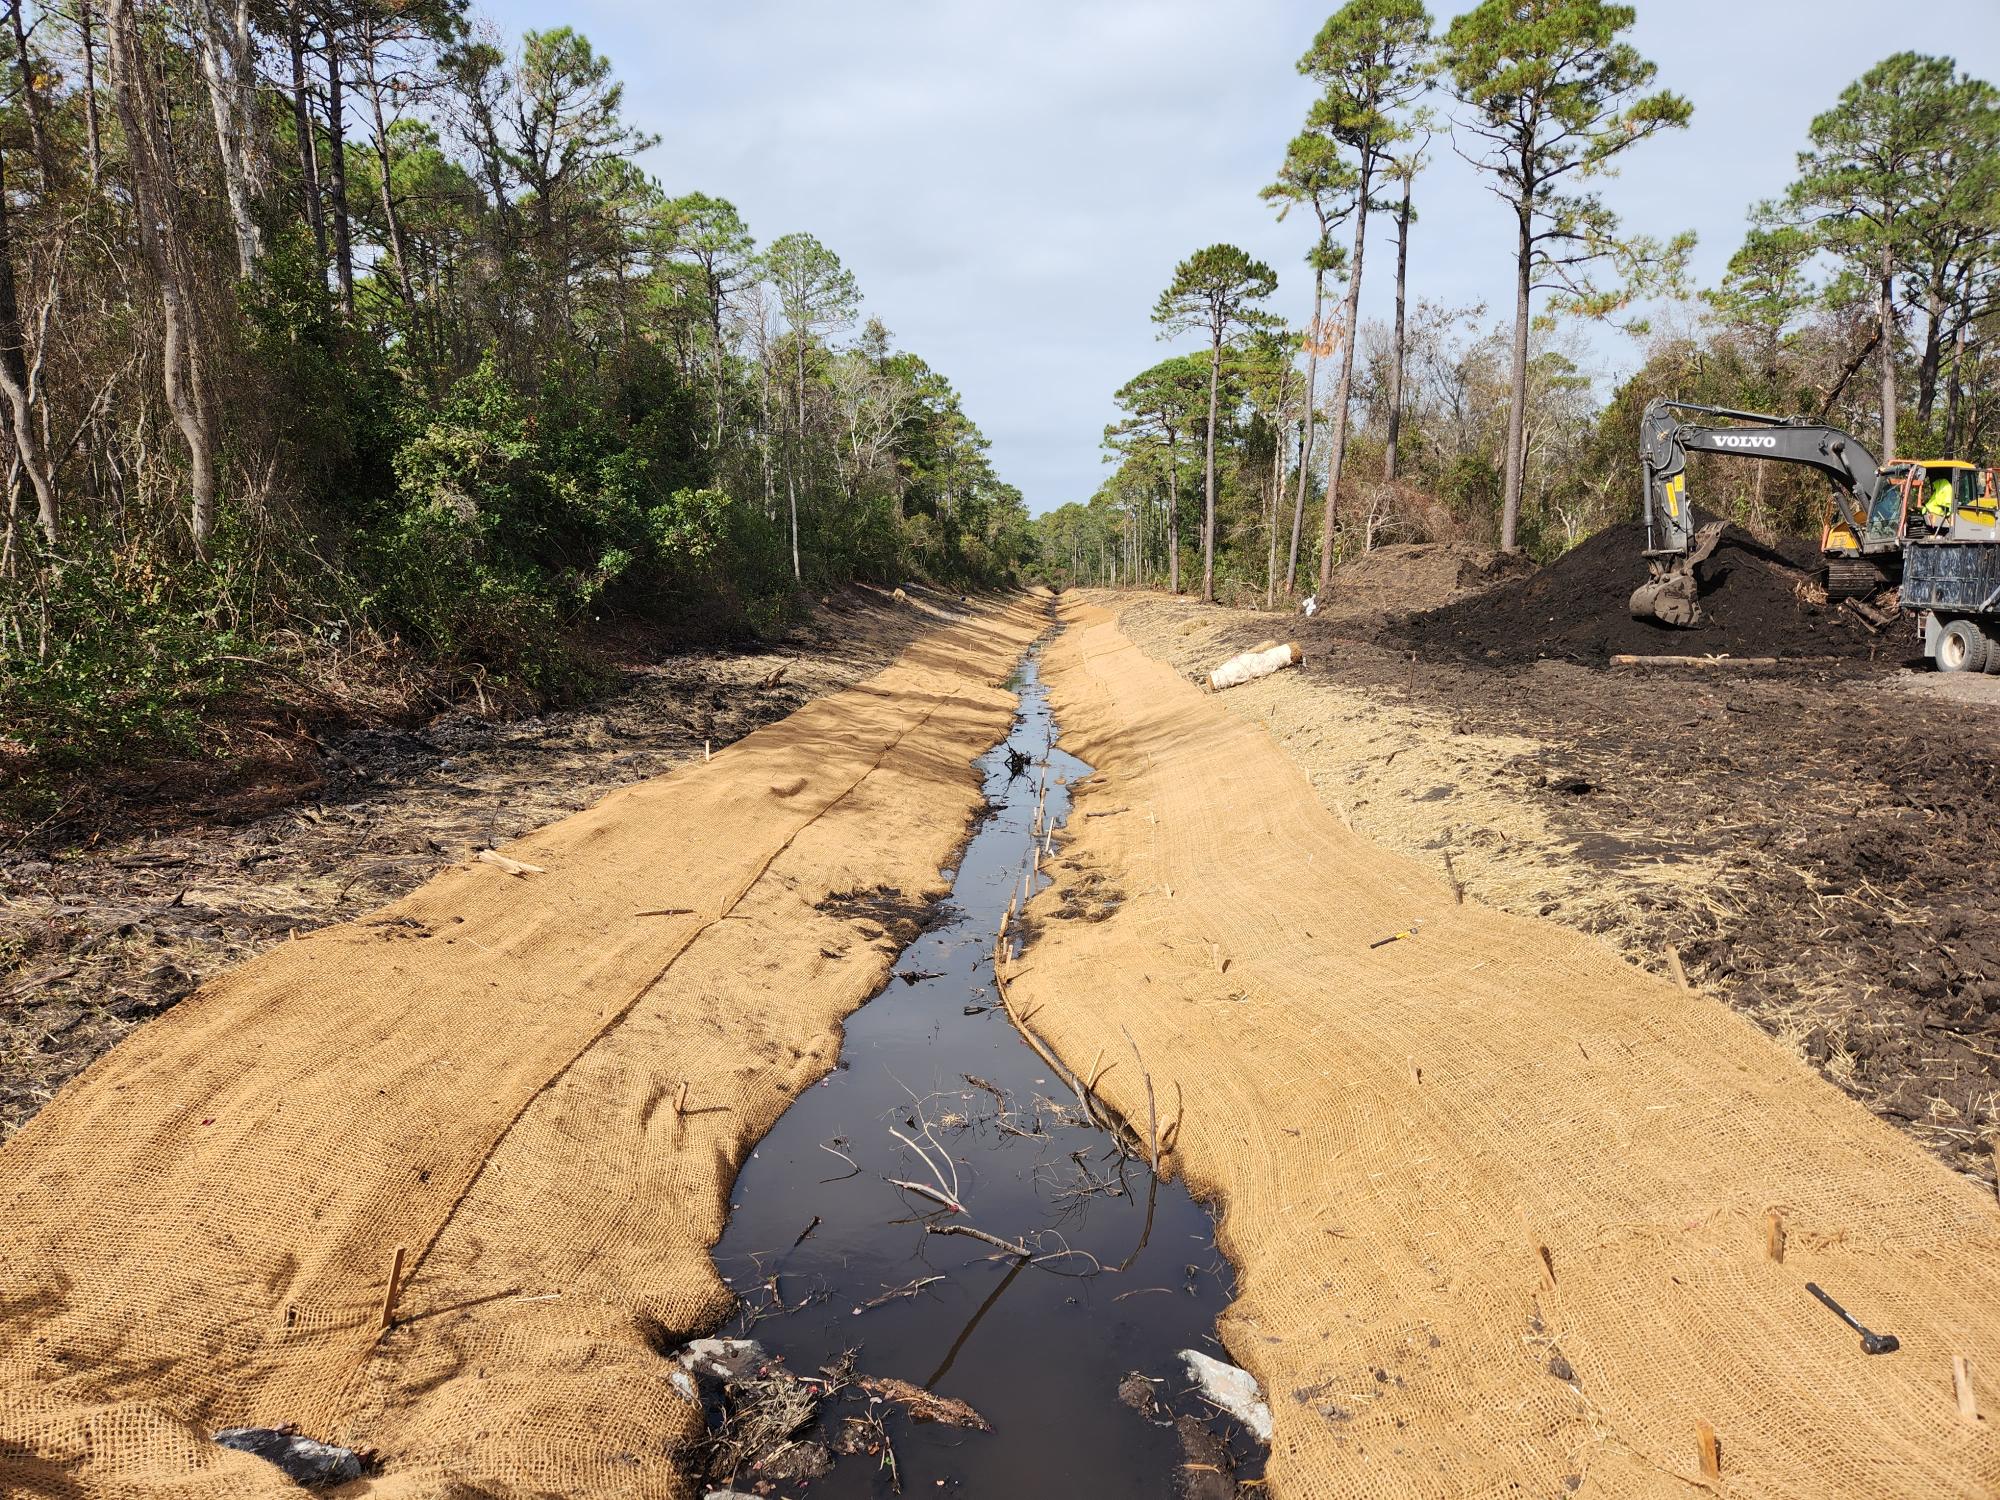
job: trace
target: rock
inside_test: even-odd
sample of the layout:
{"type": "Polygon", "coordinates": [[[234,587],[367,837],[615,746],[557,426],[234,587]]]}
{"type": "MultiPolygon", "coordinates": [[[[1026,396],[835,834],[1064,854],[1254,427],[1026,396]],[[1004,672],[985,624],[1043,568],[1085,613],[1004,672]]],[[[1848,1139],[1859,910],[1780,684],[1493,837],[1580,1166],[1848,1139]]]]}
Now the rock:
{"type": "Polygon", "coordinates": [[[1206,1397],[1238,1420],[1261,1442],[1268,1443],[1272,1435],[1272,1415],[1254,1378],[1240,1368],[1214,1359],[1197,1351],[1182,1350],[1179,1356],[1206,1397]]]}
{"type": "Polygon", "coordinates": [[[229,1428],[214,1433],[215,1443],[265,1459],[301,1485],[325,1485],[363,1478],[365,1466],[360,1453],[273,1428],[229,1428]]]}
{"type": "Polygon", "coordinates": [[[744,1339],[703,1338],[690,1341],[674,1357],[680,1368],[702,1379],[725,1382],[738,1380],[767,1361],[768,1354],[757,1341],[744,1339]]]}

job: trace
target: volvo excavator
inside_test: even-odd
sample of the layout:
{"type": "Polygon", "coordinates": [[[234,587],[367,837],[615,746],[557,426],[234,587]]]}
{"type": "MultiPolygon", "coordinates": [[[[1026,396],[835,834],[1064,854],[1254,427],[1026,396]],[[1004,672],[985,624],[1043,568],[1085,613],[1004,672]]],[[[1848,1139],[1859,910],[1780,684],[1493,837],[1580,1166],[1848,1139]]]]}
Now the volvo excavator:
{"type": "Polygon", "coordinates": [[[1821,537],[1827,597],[1862,600],[1897,587],[1902,610],[1923,616],[1926,653],[1948,669],[2000,667],[2000,508],[1995,474],[1960,460],[1900,460],[1882,465],[1864,443],[1842,430],[1811,421],[1658,398],[1648,404],[1641,421],[1641,456],[1649,577],[1629,601],[1633,616],[1683,628],[1701,623],[1697,569],[1715,549],[1726,522],[1697,523],[1686,491],[1685,466],[1690,452],[1799,464],[1814,469],[1831,482],[1831,505],[1821,537]],[[1926,506],[1942,480],[1952,486],[1949,509],[1926,506]],[[1993,588],[1980,585],[1990,572],[1993,588]]]}

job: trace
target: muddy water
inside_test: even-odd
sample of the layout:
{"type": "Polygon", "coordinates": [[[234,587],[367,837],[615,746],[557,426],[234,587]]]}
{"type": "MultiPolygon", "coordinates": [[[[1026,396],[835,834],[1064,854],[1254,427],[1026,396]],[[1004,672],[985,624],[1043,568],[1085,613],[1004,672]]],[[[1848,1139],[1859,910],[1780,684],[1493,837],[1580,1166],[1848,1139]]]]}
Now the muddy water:
{"type": "MultiPolygon", "coordinates": [[[[1230,1293],[1229,1268],[1214,1247],[1212,1220],[1178,1182],[1154,1183],[1144,1163],[1121,1157],[1108,1134],[1081,1121],[1076,1098],[1015,1032],[993,989],[992,956],[1001,916],[1029,868],[1040,766],[1047,762],[1048,813],[1058,825],[1069,811],[1066,783],[1090,769],[1053,746],[1058,733],[1031,653],[1014,685],[1022,702],[1009,738],[979,761],[990,811],[963,852],[943,921],[904,950],[887,989],[848,1020],[839,1067],[793,1105],[740,1173],[716,1263],[750,1308],[736,1325],[803,1375],[855,1348],[862,1374],[900,1378],[969,1403],[994,1426],[991,1433],[889,1420],[905,1491],[1015,1500],[1024,1495],[1158,1498],[1173,1493],[1183,1454],[1172,1426],[1152,1423],[1118,1402],[1120,1379],[1137,1370],[1169,1401],[1189,1386],[1175,1351],[1194,1347],[1226,1359],[1212,1332],[1230,1293]],[[926,1232],[945,1223],[969,1224],[1037,1251],[1028,1264],[976,1241],[926,1232]],[[966,1212],[957,1215],[888,1179],[938,1185],[932,1169],[893,1130],[922,1146],[966,1212]],[[1026,772],[1009,773],[1010,750],[1035,762],[1026,772]],[[915,1293],[867,1305],[922,1280],[915,1293]]],[[[814,1496],[861,1496],[888,1492],[871,1458],[848,1457],[810,1488],[814,1496]]]]}

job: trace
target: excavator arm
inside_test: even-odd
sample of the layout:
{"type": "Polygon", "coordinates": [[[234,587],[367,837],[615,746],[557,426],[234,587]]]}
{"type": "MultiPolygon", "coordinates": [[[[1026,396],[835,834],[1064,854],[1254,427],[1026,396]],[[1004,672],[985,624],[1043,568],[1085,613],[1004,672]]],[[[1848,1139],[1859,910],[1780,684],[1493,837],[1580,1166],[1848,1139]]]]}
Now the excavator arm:
{"type": "Polygon", "coordinates": [[[1724,523],[1697,527],[1685,490],[1685,466],[1689,452],[1799,464],[1816,470],[1829,478],[1838,512],[1859,536],[1879,478],[1878,460],[1861,442],[1842,430],[1803,420],[1659,398],[1648,404],[1641,421],[1641,465],[1648,544],[1644,554],[1651,576],[1631,597],[1632,615],[1687,627],[1700,623],[1696,569],[1717,544],[1724,523]],[[1723,419],[1728,425],[1702,425],[1686,420],[1688,415],[1723,419]]]}

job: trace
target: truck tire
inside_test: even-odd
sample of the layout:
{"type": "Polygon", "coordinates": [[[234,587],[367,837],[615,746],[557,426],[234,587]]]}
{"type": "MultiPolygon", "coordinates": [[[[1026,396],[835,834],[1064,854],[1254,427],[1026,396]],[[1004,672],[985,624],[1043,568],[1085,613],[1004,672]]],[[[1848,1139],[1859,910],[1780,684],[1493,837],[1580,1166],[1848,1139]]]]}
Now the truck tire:
{"type": "Polygon", "coordinates": [[[1986,675],[2000,676],[2000,639],[1991,628],[1983,627],[1983,631],[1987,644],[1987,655],[1984,665],[1984,671],[1986,675]]]}
{"type": "Polygon", "coordinates": [[[1989,656],[1989,643],[1976,624],[1970,620],[1958,619],[1944,625],[1937,643],[1935,659],[1938,670],[1944,672],[1980,673],[1986,669],[1989,656]]]}

